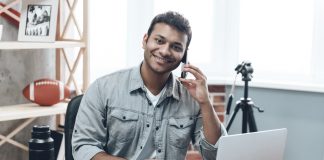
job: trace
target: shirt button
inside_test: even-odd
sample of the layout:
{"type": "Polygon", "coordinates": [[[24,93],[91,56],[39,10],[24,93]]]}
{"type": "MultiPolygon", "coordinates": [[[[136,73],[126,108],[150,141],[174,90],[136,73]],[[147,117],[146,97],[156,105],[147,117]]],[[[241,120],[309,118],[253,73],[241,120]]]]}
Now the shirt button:
{"type": "Polygon", "coordinates": [[[183,125],[180,125],[180,128],[183,128],[183,125]]]}
{"type": "Polygon", "coordinates": [[[144,147],[140,146],[140,150],[141,149],[144,147]]]}
{"type": "Polygon", "coordinates": [[[149,105],[152,105],[152,102],[148,102],[149,105]]]}
{"type": "Polygon", "coordinates": [[[126,117],[125,116],[122,117],[125,121],[126,117]]]}
{"type": "Polygon", "coordinates": [[[148,124],[145,125],[148,127],[150,127],[150,125],[148,124]]]}
{"type": "Polygon", "coordinates": [[[161,149],[158,149],[158,152],[161,153],[161,149]]]}
{"type": "Polygon", "coordinates": [[[154,128],[157,130],[159,130],[159,127],[154,128]]]}
{"type": "Polygon", "coordinates": [[[161,107],[159,106],[161,105],[156,105],[157,108],[161,107]]]}

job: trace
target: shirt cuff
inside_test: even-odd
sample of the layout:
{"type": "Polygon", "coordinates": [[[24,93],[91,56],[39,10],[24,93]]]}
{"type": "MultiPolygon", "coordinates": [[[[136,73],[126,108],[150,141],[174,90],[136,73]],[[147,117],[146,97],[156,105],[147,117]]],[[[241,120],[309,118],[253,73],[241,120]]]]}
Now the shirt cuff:
{"type": "MultiPolygon", "coordinates": [[[[201,135],[202,139],[201,143],[203,147],[204,148],[210,150],[215,150],[217,149],[219,144],[219,140],[215,143],[217,144],[211,144],[208,142],[207,141],[203,133],[203,131],[201,131],[201,135]]],[[[220,125],[221,132],[221,136],[226,136],[228,135],[226,129],[222,123],[220,125]]]]}
{"type": "Polygon", "coordinates": [[[87,145],[83,145],[85,146],[81,146],[78,150],[73,153],[74,159],[77,160],[90,160],[95,155],[100,152],[104,152],[103,150],[95,146],[87,145]]]}

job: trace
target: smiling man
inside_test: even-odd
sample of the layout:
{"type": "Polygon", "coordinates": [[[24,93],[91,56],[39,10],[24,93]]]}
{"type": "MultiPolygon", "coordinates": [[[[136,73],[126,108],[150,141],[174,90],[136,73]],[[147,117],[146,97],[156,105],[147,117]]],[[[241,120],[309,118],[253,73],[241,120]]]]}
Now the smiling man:
{"type": "Polygon", "coordinates": [[[153,158],[157,159],[184,160],[188,147],[191,141],[198,146],[204,159],[216,159],[217,147],[217,142],[220,136],[227,133],[218,119],[210,101],[207,88],[206,77],[199,68],[191,64],[184,65],[183,70],[192,74],[195,79],[188,79],[178,78],[171,72],[179,66],[182,60],[186,57],[192,34],[188,20],[176,12],[168,12],[158,15],[153,19],[147,33],[143,38],[142,47],[144,51],[144,61],[137,67],[116,72],[98,79],[88,89],[82,100],[76,120],[72,141],[74,159],[91,159],[95,160],[108,159],[136,159],[140,160],[153,158]]]}

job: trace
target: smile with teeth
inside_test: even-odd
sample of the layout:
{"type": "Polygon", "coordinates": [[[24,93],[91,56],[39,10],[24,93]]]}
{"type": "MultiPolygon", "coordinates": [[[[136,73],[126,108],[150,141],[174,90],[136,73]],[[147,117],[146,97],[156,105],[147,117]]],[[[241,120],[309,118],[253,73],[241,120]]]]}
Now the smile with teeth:
{"type": "Polygon", "coordinates": [[[154,55],[153,56],[157,61],[161,62],[168,63],[172,62],[172,60],[165,58],[154,55]]]}

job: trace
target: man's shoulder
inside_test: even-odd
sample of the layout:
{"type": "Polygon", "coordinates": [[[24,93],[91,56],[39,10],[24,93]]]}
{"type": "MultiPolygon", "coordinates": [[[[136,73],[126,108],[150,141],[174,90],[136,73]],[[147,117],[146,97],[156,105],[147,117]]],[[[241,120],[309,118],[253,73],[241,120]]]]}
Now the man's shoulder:
{"type": "Polygon", "coordinates": [[[131,73],[135,71],[133,70],[136,70],[136,67],[132,67],[132,68],[123,69],[116,71],[112,73],[110,73],[101,77],[96,80],[99,81],[105,81],[109,80],[109,81],[113,80],[117,80],[117,81],[125,78],[130,77],[131,73]]]}
{"type": "Polygon", "coordinates": [[[108,74],[98,78],[91,84],[89,88],[96,88],[102,91],[105,91],[105,93],[109,93],[109,91],[116,91],[115,89],[121,90],[125,90],[129,86],[129,82],[130,82],[132,78],[132,74],[136,69],[136,67],[131,67],[133,68],[124,69],[108,74]]]}

